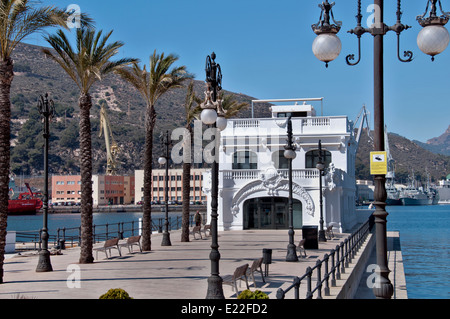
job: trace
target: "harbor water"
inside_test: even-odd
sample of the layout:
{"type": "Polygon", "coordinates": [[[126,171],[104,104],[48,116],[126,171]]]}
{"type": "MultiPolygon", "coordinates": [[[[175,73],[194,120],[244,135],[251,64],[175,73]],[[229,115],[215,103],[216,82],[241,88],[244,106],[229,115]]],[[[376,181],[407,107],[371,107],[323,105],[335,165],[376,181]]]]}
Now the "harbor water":
{"type": "MultiPolygon", "coordinates": [[[[387,206],[385,210],[389,213],[387,227],[389,231],[400,231],[401,248],[404,261],[404,266],[408,298],[413,299],[450,299],[450,277],[448,273],[448,266],[450,262],[450,205],[435,205],[431,206],[387,206]]],[[[39,230],[42,226],[42,214],[32,216],[9,216],[7,229],[19,231],[30,230],[39,230]]],[[[111,224],[121,222],[138,221],[143,212],[129,212],[127,213],[94,213],[94,224],[98,225],[107,223],[111,224]]],[[[80,214],[50,214],[48,222],[50,234],[56,232],[57,228],[79,227],[80,223],[80,214]]],[[[152,214],[152,219],[163,218],[164,214],[152,214]]],[[[170,216],[175,217],[181,213],[171,213],[170,216]]]]}
{"type": "Polygon", "coordinates": [[[426,206],[387,206],[386,210],[389,214],[387,218],[387,229],[400,232],[401,249],[403,258],[408,298],[413,299],[450,299],[450,277],[448,273],[448,266],[450,262],[450,205],[428,205],[426,206]]]}

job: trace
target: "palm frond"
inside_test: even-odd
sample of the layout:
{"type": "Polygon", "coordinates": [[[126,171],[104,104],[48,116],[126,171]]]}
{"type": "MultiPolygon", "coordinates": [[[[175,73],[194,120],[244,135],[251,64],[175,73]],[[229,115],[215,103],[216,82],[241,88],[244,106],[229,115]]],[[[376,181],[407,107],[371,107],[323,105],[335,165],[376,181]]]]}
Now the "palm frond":
{"type": "Polygon", "coordinates": [[[82,93],[88,93],[91,87],[96,81],[101,80],[103,76],[125,66],[133,63],[137,63],[138,59],[127,58],[123,58],[116,61],[110,61],[118,52],[119,48],[123,46],[123,42],[117,41],[110,44],[107,43],[112,31],[103,36],[101,30],[97,32],[93,29],[85,28],[79,28],[76,33],[76,52],[72,47],[63,31],[59,29],[56,35],[46,37],[47,42],[51,45],[57,54],[53,54],[48,50],[44,49],[43,52],[59,64],[78,85],[82,93]]]}
{"type": "Polygon", "coordinates": [[[167,92],[169,90],[177,87],[181,87],[184,81],[193,77],[192,75],[187,72],[185,66],[176,67],[171,70],[172,65],[178,60],[178,57],[172,54],[165,56],[164,52],[159,55],[155,49],[149,60],[149,68],[148,72],[145,64],[142,69],[135,63],[131,71],[127,69],[118,70],[117,73],[137,89],[144,98],[149,107],[153,107],[160,96],[167,92]]]}
{"type": "MultiPolygon", "coordinates": [[[[46,27],[58,26],[68,29],[67,25],[68,13],[64,10],[53,6],[35,7],[35,1],[21,0],[2,0],[0,3],[0,54],[4,61],[10,57],[15,47],[26,37],[38,32],[43,32],[46,27]]],[[[81,14],[81,21],[82,25],[91,26],[94,21],[86,14],[81,14]]]]}
{"type": "Polygon", "coordinates": [[[249,104],[245,102],[240,103],[235,100],[233,96],[234,95],[228,94],[223,96],[222,108],[226,111],[225,116],[225,118],[230,118],[234,116],[240,112],[240,111],[249,106],[249,104]]]}
{"type": "Polygon", "coordinates": [[[192,80],[187,87],[187,92],[185,100],[185,109],[186,121],[186,125],[189,126],[194,119],[198,117],[202,110],[200,105],[203,101],[195,94],[194,89],[194,83],[192,80]]]}

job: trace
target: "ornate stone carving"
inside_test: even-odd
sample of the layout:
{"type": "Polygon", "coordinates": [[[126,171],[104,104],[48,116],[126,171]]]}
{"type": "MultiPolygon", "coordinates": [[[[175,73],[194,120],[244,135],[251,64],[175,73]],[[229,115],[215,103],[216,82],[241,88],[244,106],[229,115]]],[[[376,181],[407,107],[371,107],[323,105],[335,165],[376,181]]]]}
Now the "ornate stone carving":
{"type": "MultiPolygon", "coordinates": [[[[239,205],[252,194],[261,191],[267,191],[268,195],[273,196],[278,196],[279,192],[282,191],[288,192],[289,190],[288,179],[282,179],[279,173],[274,174],[269,168],[264,174],[261,174],[261,180],[253,181],[244,186],[237,192],[232,201],[231,210],[232,214],[236,217],[239,212],[239,205]]],[[[315,208],[314,203],[310,195],[304,188],[293,182],[293,193],[299,196],[302,200],[303,207],[301,208],[308,214],[314,217],[315,208]]]]}
{"type": "Polygon", "coordinates": [[[342,170],[335,167],[334,163],[330,163],[327,172],[325,176],[325,184],[329,191],[333,191],[340,183],[343,179],[343,172],[342,170]]]}

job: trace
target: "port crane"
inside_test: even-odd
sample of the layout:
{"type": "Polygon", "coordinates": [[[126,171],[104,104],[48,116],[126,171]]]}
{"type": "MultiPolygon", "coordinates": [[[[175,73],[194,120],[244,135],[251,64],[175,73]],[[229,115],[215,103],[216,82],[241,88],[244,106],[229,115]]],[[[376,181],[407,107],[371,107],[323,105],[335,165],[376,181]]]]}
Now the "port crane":
{"type": "Polygon", "coordinates": [[[361,135],[363,128],[364,123],[366,123],[367,130],[367,134],[369,139],[369,141],[373,143],[373,139],[370,134],[370,133],[369,112],[367,110],[365,106],[366,105],[363,105],[356,119],[353,123],[353,129],[357,124],[361,117],[361,120],[357,129],[357,133],[355,139],[355,145],[356,143],[355,152],[355,154],[358,148],[361,135]]]}
{"type": "Polygon", "coordinates": [[[106,175],[116,175],[116,156],[119,151],[119,147],[114,139],[109,119],[106,112],[106,102],[103,101],[100,111],[100,128],[99,137],[103,137],[101,136],[104,135],[106,147],[107,155],[107,162],[106,175]]]}

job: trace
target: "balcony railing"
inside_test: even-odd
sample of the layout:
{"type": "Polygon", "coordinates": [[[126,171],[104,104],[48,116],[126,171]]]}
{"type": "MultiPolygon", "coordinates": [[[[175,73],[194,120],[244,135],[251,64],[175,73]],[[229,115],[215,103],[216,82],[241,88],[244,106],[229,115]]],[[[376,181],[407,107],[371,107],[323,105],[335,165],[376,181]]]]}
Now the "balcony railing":
{"type": "MultiPolygon", "coordinates": [[[[222,170],[224,180],[255,180],[260,178],[260,174],[265,172],[262,170],[222,170]]],[[[309,180],[313,179],[317,180],[319,176],[319,171],[316,169],[293,169],[292,172],[293,179],[305,179],[309,180]]],[[[279,169],[277,172],[281,174],[281,177],[287,179],[288,177],[288,169],[279,169]]]]}
{"type": "MultiPolygon", "coordinates": [[[[293,134],[305,134],[328,133],[344,134],[349,132],[348,121],[346,116],[330,116],[328,117],[316,117],[292,118],[293,130],[293,134]]],[[[286,119],[284,118],[259,118],[257,119],[235,119],[229,120],[228,128],[232,128],[232,130],[224,133],[227,135],[240,135],[244,134],[249,136],[265,134],[274,134],[278,129],[281,133],[286,131],[285,125],[286,119]],[[257,130],[248,130],[249,128],[255,129],[257,130]]]]}

